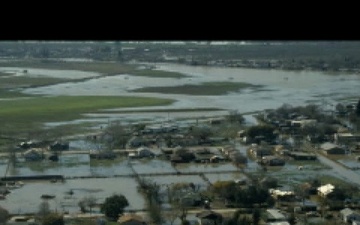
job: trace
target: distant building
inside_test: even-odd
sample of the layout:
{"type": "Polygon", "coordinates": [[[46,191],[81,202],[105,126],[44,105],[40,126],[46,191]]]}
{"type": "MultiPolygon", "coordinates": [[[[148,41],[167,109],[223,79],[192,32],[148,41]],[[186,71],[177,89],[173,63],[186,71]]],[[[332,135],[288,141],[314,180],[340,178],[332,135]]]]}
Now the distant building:
{"type": "Polygon", "coordinates": [[[43,159],[44,159],[44,153],[43,149],[33,148],[31,149],[30,149],[24,152],[23,155],[26,161],[39,161],[43,159]]]}
{"type": "Polygon", "coordinates": [[[346,153],[345,149],[341,147],[338,145],[328,142],[324,143],[319,147],[324,151],[324,153],[329,155],[332,154],[344,154],[346,153]]]}
{"type": "Polygon", "coordinates": [[[335,133],[334,135],[334,139],[336,143],[341,144],[347,144],[352,142],[356,142],[360,141],[360,136],[359,134],[345,133],[335,133]]]}
{"type": "Polygon", "coordinates": [[[266,212],[267,213],[267,217],[266,222],[286,222],[286,216],[279,211],[281,210],[275,209],[267,209],[266,212]]]}
{"type": "Polygon", "coordinates": [[[340,213],[341,217],[345,223],[352,223],[354,221],[360,221],[360,214],[357,212],[356,212],[349,208],[346,208],[340,211],[340,213]]]}

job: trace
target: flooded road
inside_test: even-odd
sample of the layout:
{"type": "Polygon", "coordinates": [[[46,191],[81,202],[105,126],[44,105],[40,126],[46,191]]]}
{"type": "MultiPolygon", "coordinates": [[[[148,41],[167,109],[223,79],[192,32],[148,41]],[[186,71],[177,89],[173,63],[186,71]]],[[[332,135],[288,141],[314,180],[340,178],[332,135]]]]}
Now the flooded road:
{"type": "Polygon", "coordinates": [[[317,154],[318,159],[324,164],[328,165],[330,167],[337,173],[342,177],[346,179],[347,181],[357,185],[360,185],[360,175],[353,171],[348,169],[341,165],[325,157],[320,154],[317,154]]]}

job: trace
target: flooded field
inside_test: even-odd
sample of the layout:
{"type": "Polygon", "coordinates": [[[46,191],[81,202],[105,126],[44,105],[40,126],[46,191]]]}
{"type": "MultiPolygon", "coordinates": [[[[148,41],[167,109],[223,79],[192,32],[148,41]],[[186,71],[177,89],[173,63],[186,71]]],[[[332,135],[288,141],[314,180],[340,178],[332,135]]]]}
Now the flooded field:
{"type": "Polygon", "coordinates": [[[0,72],[3,72],[9,74],[9,76],[18,76],[39,77],[45,77],[60,78],[73,79],[77,79],[95,77],[100,75],[99,73],[74,70],[66,70],[44,69],[26,68],[14,67],[0,67],[0,72]]]}
{"type": "MultiPolygon", "coordinates": [[[[29,88],[24,90],[24,93],[54,95],[118,95],[145,96],[152,97],[172,98],[178,100],[174,104],[167,107],[172,109],[181,108],[197,108],[214,107],[229,110],[235,109],[242,113],[250,112],[270,108],[276,108],[285,103],[295,105],[300,105],[308,102],[319,103],[326,101],[329,105],[336,103],[339,99],[357,95],[360,88],[360,76],[357,74],[345,74],[339,73],[327,74],[322,72],[308,71],[261,70],[257,69],[204,67],[200,67],[172,64],[156,64],[159,70],[178,72],[191,76],[190,78],[157,78],[133,76],[127,74],[93,79],[82,82],[60,84],[36,88],[29,88]],[[229,81],[234,82],[244,82],[256,85],[264,85],[260,90],[244,89],[238,92],[233,92],[226,95],[212,96],[194,96],[182,94],[140,93],[134,93],[129,91],[137,88],[146,87],[171,86],[189,84],[199,84],[203,82],[218,81],[229,81]],[[331,89],[331,95],[328,93],[331,89]]],[[[111,114],[115,117],[122,117],[127,116],[127,119],[136,119],[140,117],[154,118],[155,114],[144,115],[144,113],[132,113],[127,115],[111,114]]],[[[103,114],[97,115],[91,113],[91,117],[97,116],[99,117],[110,116],[103,114]]],[[[157,107],[142,107],[142,109],[152,109],[157,107]]],[[[64,75],[67,73],[59,70],[58,72],[64,75]]],[[[164,118],[167,118],[167,113],[164,113],[164,118]]],[[[189,112],[187,116],[192,116],[189,112]]],[[[155,117],[159,117],[159,113],[155,117]]]]}

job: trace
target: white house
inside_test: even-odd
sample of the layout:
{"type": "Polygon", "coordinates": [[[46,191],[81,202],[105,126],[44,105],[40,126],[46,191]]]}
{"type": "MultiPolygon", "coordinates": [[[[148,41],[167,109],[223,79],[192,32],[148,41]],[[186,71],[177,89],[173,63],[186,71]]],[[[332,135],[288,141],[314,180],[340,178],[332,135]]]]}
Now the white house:
{"type": "Polygon", "coordinates": [[[141,147],[137,148],[137,149],[133,151],[129,151],[128,156],[130,158],[139,158],[150,157],[154,157],[155,155],[149,148],[145,147],[141,147]]]}
{"type": "Polygon", "coordinates": [[[335,187],[335,186],[331,184],[328,184],[321,186],[317,188],[318,194],[323,197],[325,197],[332,192],[333,192],[333,191],[335,187]]]}

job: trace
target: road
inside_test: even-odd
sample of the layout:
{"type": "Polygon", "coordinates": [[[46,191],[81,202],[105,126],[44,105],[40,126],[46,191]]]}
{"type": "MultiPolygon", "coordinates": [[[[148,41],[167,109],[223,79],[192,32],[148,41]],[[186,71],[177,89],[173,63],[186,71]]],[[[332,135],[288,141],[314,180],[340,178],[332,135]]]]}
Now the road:
{"type": "Polygon", "coordinates": [[[349,169],[340,164],[329,159],[323,155],[318,153],[316,153],[319,161],[324,164],[330,167],[337,173],[344,178],[349,182],[353,183],[360,186],[360,175],[349,169]]]}

